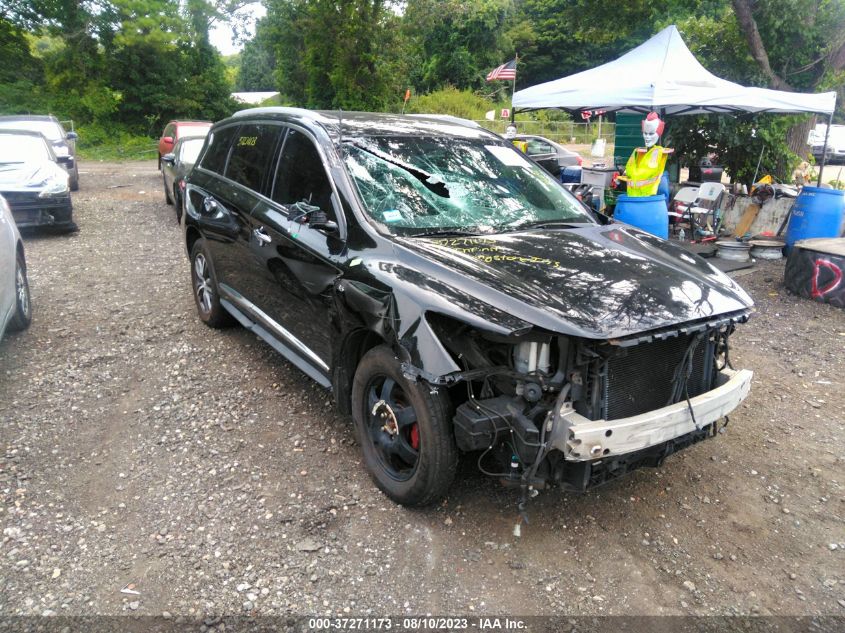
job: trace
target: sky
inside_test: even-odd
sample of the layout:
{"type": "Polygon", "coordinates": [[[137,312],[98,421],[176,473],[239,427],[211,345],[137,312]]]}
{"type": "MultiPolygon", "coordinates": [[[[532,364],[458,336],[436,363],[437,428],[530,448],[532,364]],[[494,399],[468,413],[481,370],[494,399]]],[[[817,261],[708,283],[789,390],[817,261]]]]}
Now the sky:
{"type": "MultiPolygon", "coordinates": [[[[232,41],[233,32],[229,24],[223,23],[216,23],[212,28],[209,34],[211,43],[224,55],[230,55],[240,51],[243,47],[242,43],[233,44],[232,41]]],[[[254,35],[255,20],[266,15],[266,10],[262,2],[253,2],[242,9],[239,13],[249,16],[249,35],[254,35]]]]}

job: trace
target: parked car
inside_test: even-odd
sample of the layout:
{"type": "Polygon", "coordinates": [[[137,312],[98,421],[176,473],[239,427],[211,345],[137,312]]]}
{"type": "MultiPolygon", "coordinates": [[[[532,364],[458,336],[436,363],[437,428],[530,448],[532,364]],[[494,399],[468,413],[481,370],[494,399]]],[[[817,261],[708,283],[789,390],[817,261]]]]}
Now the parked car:
{"type": "Polygon", "coordinates": [[[77,228],[72,219],[72,203],[70,194],[68,173],[60,166],[51,145],[41,133],[10,129],[0,129],[0,194],[4,196],[10,207],[18,228],[48,226],[71,231],[77,228]]]}
{"type": "Polygon", "coordinates": [[[583,162],[582,157],[576,153],[551,140],[541,136],[531,135],[516,135],[513,140],[526,142],[526,152],[529,157],[554,176],[559,177],[561,171],[564,167],[581,166],[583,162]]]}
{"type": "Polygon", "coordinates": [[[6,330],[16,331],[26,329],[30,324],[32,316],[24,248],[22,240],[6,200],[0,195],[0,340],[6,330]]]}
{"type": "Polygon", "coordinates": [[[826,153],[826,162],[836,163],[845,161],[845,125],[832,125],[828,136],[826,124],[816,125],[816,128],[809,133],[808,143],[810,144],[812,153],[817,162],[821,162],[822,154],[826,153]],[[825,153],[825,140],[827,135],[827,148],[825,153]]]}
{"type": "Polygon", "coordinates": [[[181,219],[183,204],[184,179],[193,167],[205,141],[204,137],[189,137],[182,137],[174,146],[173,151],[162,156],[162,170],[165,199],[167,204],[175,205],[177,220],[181,219]]]}
{"type": "Polygon", "coordinates": [[[471,453],[482,471],[524,490],[556,485],[583,491],[641,466],[657,466],[671,453],[716,434],[720,421],[748,395],[752,373],[728,367],[728,340],[736,324],[748,319],[753,302],[739,286],[709,263],[666,241],[624,224],[601,224],[560,183],[500,137],[471,123],[434,117],[263,108],[243,111],[215,125],[186,184],[183,229],[198,317],[214,329],[237,322],[257,334],[319,384],[332,390],[339,410],[352,415],[365,464],[377,485],[399,504],[430,504],[448,492],[460,453],[471,453]]]}
{"type": "Polygon", "coordinates": [[[204,137],[212,125],[210,121],[170,121],[165,127],[158,144],[158,168],[162,170],[162,157],[166,154],[171,153],[176,142],[181,138],[187,136],[195,136],[204,137]]]}
{"type": "Polygon", "coordinates": [[[41,132],[51,145],[59,163],[68,172],[70,191],[77,191],[79,187],[79,168],[76,150],[76,143],[78,136],[75,131],[66,132],[63,126],[56,117],[49,115],[17,115],[13,116],[0,116],[0,128],[7,129],[17,129],[41,132]]]}

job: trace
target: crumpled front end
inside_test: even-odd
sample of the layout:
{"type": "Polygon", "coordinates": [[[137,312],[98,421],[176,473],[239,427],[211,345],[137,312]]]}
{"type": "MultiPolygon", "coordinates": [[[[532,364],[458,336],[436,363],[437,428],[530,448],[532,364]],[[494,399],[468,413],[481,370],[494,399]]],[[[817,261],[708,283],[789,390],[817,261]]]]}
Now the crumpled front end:
{"type": "Polygon", "coordinates": [[[712,319],[621,339],[600,341],[533,331],[512,336],[484,332],[438,315],[427,315],[434,331],[462,370],[438,377],[422,376],[410,365],[406,367],[407,374],[448,389],[455,405],[454,428],[457,447],[466,452],[478,452],[478,468],[510,485],[539,488],[555,485],[579,492],[616,478],[640,466],[657,466],[674,452],[716,434],[731,413],[749,394],[752,372],[730,368],[729,339],[737,322],[747,320],[747,310],[712,319]]]}

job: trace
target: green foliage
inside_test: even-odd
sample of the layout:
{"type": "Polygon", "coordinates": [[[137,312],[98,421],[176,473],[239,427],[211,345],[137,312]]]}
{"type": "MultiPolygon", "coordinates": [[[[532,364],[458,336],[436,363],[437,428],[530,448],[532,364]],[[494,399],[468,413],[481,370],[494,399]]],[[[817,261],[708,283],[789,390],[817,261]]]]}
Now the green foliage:
{"type": "Polygon", "coordinates": [[[268,14],[260,26],[272,40],[275,59],[286,60],[276,68],[276,84],[286,99],[299,106],[356,110],[383,109],[401,88],[396,82],[392,58],[398,56],[397,17],[382,0],[356,0],[340,3],[329,0],[266,0],[268,14]]]}
{"type": "Polygon", "coordinates": [[[44,71],[43,62],[32,55],[26,33],[7,20],[0,18],[0,60],[4,60],[0,67],[0,112],[11,113],[24,113],[34,110],[43,110],[48,106],[42,92],[37,89],[44,81],[44,71]]]}
{"type": "Polygon", "coordinates": [[[838,190],[845,190],[845,181],[836,179],[833,180],[828,183],[835,189],[838,190]]]}
{"type": "Polygon", "coordinates": [[[477,88],[482,86],[488,70],[512,58],[515,52],[503,29],[513,9],[511,0],[410,0],[406,6],[403,23],[403,38],[407,43],[408,53],[413,63],[410,67],[410,82],[420,91],[427,92],[449,85],[459,88],[477,88]]]}
{"type": "Polygon", "coordinates": [[[760,167],[758,178],[767,173],[782,181],[791,181],[791,173],[803,158],[791,152],[784,141],[788,129],[802,117],[759,114],[758,115],[737,117],[712,115],[702,116],[676,117],[670,120],[664,140],[666,145],[675,149],[677,155],[689,165],[694,165],[702,158],[714,156],[714,163],[724,166],[733,181],[751,184],[759,159],[760,167]]]}
{"type": "MultiPolygon", "coordinates": [[[[486,112],[503,106],[467,90],[459,90],[453,87],[447,87],[425,95],[411,98],[406,108],[406,113],[446,114],[472,120],[479,120],[484,119],[486,112]]],[[[396,100],[401,110],[401,98],[396,100]]]]}
{"type": "Polygon", "coordinates": [[[78,152],[82,160],[141,160],[146,159],[155,160],[157,149],[157,139],[144,135],[138,135],[129,128],[119,125],[104,125],[95,123],[75,127],[79,137],[77,144],[78,152]]]}
{"type": "MultiPolygon", "coordinates": [[[[240,56],[223,61],[208,41],[209,25],[216,20],[231,19],[242,0],[14,0],[0,8],[0,112],[50,112],[83,124],[95,149],[107,151],[117,137],[134,149],[158,134],[165,121],[172,118],[218,119],[239,108],[228,96],[234,85],[241,90],[280,90],[276,103],[308,107],[400,111],[406,87],[414,92],[407,111],[444,113],[479,120],[489,111],[509,105],[511,82],[484,82],[486,72],[519,54],[517,89],[606,63],[637,45],[668,24],[677,24],[690,48],[712,73],[743,84],[769,86],[772,80],[752,56],[729,0],[628,0],[624,3],[590,0],[343,0],[263,0],[267,12],[240,56]]],[[[750,5],[774,73],[800,91],[836,89],[845,97],[845,66],[841,47],[845,24],[845,0],[754,0],[750,5]]],[[[761,148],[766,147],[765,168],[784,178],[796,157],[785,147],[786,127],[807,120],[783,117],[679,117],[670,122],[678,154],[693,160],[715,151],[734,177],[751,178],[761,148]]],[[[566,114],[549,110],[519,116],[524,122],[535,121],[570,138],[577,134],[566,114]]],[[[790,131],[791,145],[799,151],[807,132],[796,125],[790,131]]],[[[837,118],[841,121],[844,98],[838,100],[837,118]]],[[[498,118],[490,128],[505,125],[498,118]]]]}
{"type": "Polygon", "coordinates": [[[268,26],[267,20],[261,20],[257,23],[255,37],[246,43],[240,57],[240,62],[236,82],[237,91],[268,91],[277,89],[274,74],[276,63],[275,51],[268,26]]]}
{"type": "Polygon", "coordinates": [[[133,133],[157,134],[165,121],[171,118],[220,119],[236,108],[230,97],[231,87],[219,55],[208,42],[208,25],[231,9],[229,0],[18,0],[0,15],[0,59],[4,60],[6,72],[0,69],[0,112],[52,112],[58,116],[107,130],[116,125],[133,133]],[[34,46],[20,36],[28,29],[34,46]]]}

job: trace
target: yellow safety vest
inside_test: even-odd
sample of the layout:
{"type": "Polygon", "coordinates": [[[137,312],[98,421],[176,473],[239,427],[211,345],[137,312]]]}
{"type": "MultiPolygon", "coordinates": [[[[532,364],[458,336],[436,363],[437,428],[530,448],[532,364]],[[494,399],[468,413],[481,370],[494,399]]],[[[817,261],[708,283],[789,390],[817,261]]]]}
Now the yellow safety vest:
{"type": "Polygon", "coordinates": [[[627,196],[651,196],[656,195],[668,156],[673,150],[654,145],[643,153],[639,147],[633,151],[626,165],[624,178],[627,182],[627,196]]]}
{"type": "Polygon", "coordinates": [[[516,148],[523,152],[527,154],[528,145],[527,141],[513,140],[512,143],[516,148]]]}

